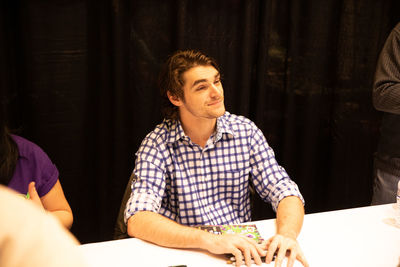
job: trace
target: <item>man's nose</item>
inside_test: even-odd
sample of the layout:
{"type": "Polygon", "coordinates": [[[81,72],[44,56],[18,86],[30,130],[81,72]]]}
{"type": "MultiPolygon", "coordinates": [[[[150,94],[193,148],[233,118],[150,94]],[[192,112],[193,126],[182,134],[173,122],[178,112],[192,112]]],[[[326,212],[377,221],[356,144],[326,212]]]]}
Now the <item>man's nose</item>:
{"type": "Polygon", "coordinates": [[[211,91],[210,93],[212,97],[220,97],[221,95],[221,91],[215,84],[211,84],[210,91],[211,91]]]}

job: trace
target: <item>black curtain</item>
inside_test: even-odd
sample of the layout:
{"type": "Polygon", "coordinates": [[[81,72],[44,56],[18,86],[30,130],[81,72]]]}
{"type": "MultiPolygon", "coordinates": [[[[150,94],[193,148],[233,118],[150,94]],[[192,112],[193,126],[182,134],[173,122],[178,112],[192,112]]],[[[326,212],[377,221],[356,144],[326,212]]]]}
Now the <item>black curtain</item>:
{"type": "MultiPolygon", "coordinates": [[[[8,108],[8,123],[16,132],[41,146],[60,170],[60,180],[74,213],[73,232],[82,243],[111,239],[114,225],[123,193],[134,164],[134,155],[145,135],[161,121],[160,102],[156,81],[160,66],[167,56],[178,49],[198,49],[215,58],[221,65],[227,108],[230,112],[247,116],[258,125],[275,151],[278,160],[298,184],[306,200],[306,213],[369,205],[372,191],[372,159],[379,136],[380,113],[374,110],[371,103],[371,87],[377,57],[385,39],[392,28],[400,19],[398,1],[318,0],[297,1],[281,0],[228,0],[224,1],[112,0],[107,1],[61,0],[40,0],[18,1],[7,0],[1,2],[0,37],[0,70],[2,101],[8,108]]],[[[259,206],[256,210],[255,218],[269,218],[267,207],[259,206]]]]}

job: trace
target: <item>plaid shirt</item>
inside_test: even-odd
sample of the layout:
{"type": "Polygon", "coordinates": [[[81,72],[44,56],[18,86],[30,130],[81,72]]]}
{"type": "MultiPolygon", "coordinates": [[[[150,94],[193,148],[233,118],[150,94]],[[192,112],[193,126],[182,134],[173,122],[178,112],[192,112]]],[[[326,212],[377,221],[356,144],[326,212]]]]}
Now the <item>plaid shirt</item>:
{"type": "Polygon", "coordinates": [[[153,211],[184,225],[227,224],[236,224],[251,220],[249,184],[253,183],[254,187],[263,200],[270,203],[275,211],[281,199],[288,196],[297,196],[304,202],[296,184],[291,180],[286,172],[276,161],[272,148],[268,145],[264,136],[253,122],[244,117],[231,114],[227,112],[217,119],[217,125],[215,133],[211,136],[203,149],[192,141],[185,134],[179,121],[173,120],[165,120],[146,136],[137,152],[134,173],[137,178],[132,184],[132,192],[125,210],[125,220],[139,211],[153,211]]]}

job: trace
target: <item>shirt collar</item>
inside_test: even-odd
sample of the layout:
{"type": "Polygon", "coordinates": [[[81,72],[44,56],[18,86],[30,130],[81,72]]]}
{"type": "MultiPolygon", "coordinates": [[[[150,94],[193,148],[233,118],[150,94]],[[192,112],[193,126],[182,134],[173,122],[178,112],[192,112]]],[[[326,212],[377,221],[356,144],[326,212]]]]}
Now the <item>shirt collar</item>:
{"type": "Polygon", "coordinates": [[[184,132],[181,124],[179,120],[177,119],[168,119],[170,120],[165,120],[169,132],[168,143],[173,143],[181,139],[187,138],[184,132]]]}
{"type": "Polygon", "coordinates": [[[222,116],[217,118],[217,124],[216,131],[214,135],[214,142],[216,142],[221,139],[223,134],[227,134],[229,137],[233,137],[235,136],[235,132],[230,123],[228,120],[228,116],[229,114],[228,112],[224,112],[226,113],[222,116]]]}
{"type": "MultiPolygon", "coordinates": [[[[218,141],[222,138],[223,134],[227,134],[230,138],[235,136],[235,132],[230,123],[228,119],[228,117],[229,113],[227,112],[226,111],[224,115],[217,118],[216,132],[212,135],[214,143],[218,141]]],[[[170,120],[165,120],[165,122],[169,131],[169,134],[168,143],[172,143],[176,142],[181,139],[188,139],[183,130],[181,123],[178,119],[173,120],[169,119],[170,120]]]]}

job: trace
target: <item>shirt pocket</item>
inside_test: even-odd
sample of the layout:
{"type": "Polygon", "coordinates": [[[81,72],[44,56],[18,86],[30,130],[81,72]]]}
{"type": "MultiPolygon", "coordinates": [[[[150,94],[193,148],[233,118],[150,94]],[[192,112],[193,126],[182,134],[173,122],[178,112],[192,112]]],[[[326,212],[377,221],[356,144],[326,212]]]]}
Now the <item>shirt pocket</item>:
{"type": "Polygon", "coordinates": [[[238,198],[247,192],[249,183],[249,173],[244,170],[232,170],[228,171],[227,170],[218,173],[214,182],[214,187],[218,189],[218,194],[223,198],[238,198]]]}

